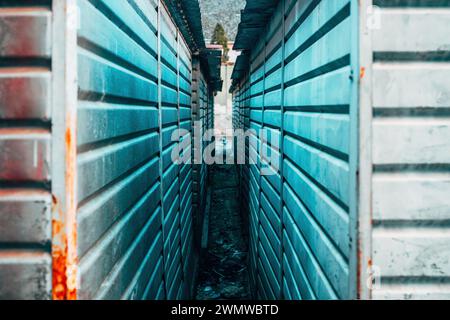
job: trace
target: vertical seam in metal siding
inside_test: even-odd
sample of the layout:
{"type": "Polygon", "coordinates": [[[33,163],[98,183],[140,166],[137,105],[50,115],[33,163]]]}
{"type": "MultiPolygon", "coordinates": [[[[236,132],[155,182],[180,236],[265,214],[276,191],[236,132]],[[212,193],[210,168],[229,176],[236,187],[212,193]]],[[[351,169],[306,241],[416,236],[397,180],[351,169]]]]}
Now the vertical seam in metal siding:
{"type": "Polygon", "coordinates": [[[52,291],[53,299],[76,299],[78,286],[77,259],[76,211],[77,207],[76,190],[76,179],[77,171],[76,156],[77,152],[76,145],[77,72],[76,27],[76,3],[57,0],[53,1],[53,29],[54,37],[53,42],[59,44],[52,47],[53,102],[52,119],[53,123],[52,142],[52,165],[53,177],[52,184],[53,204],[52,223],[53,227],[52,236],[53,280],[52,291]]]}
{"type": "Polygon", "coordinates": [[[279,167],[281,181],[280,196],[280,202],[281,206],[280,211],[281,235],[281,262],[280,260],[281,268],[281,299],[285,299],[284,289],[284,285],[285,270],[283,261],[285,252],[284,245],[284,216],[283,212],[284,208],[284,174],[283,170],[284,166],[284,112],[285,114],[284,105],[284,92],[285,84],[284,86],[285,64],[285,45],[286,41],[285,36],[285,28],[286,14],[285,10],[286,6],[286,0],[282,0],[282,41],[281,82],[281,102],[280,109],[281,115],[280,138],[280,169],[279,167]]]}
{"type": "Polygon", "coordinates": [[[368,26],[367,7],[372,5],[372,0],[365,0],[360,3],[359,11],[360,17],[359,25],[360,37],[359,47],[360,47],[359,57],[361,72],[354,76],[358,76],[360,84],[359,91],[359,152],[358,205],[358,249],[357,276],[358,298],[363,299],[371,299],[371,290],[367,287],[366,278],[367,273],[371,259],[372,210],[371,206],[372,200],[372,129],[372,62],[373,58],[372,53],[372,33],[368,26]]]}
{"type": "MultiPolygon", "coordinates": [[[[181,272],[181,283],[184,284],[185,277],[184,272],[183,246],[182,231],[183,226],[181,220],[182,214],[181,210],[182,210],[181,204],[182,200],[181,190],[182,184],[180,173],[181,164],[178,164],[178,179],[179,183],[178,188],[179,199],[178,211],[179,217],[178,221],[178,226],[180,234],[180,239],[179,244],[181,255],[180,254],[181,272]]],[[[177,119],[177,125],[179,131],[181,129],[180,110],[180,33],[178,29],[176,34],[177,40],[177,119]]],[[[180,156],[180,149],[177,156],[180,156]]],[[[181,140],[177,143],[180,144],[181,140]]]]}
{"type": "Polygon", "coordinates": [[[349,215],[350,219],[349,228],[349,232],[351,243],[349,265],[349,286],[348,299],[356,299],[358,296],[357,292],[358,244],[358,192],[357,188],[358,184],[358,166],[359,154],[358,150],[359,136],[358,130],[359,116],[359,91],[360,79],[359,75],[360,65],[359,45],[360,41],[359,12],[359,0],[351,0],[351,14],[353,35],[351,39],[352,43],[351,58],[352,95],[349,113],[350,117],[350,140],[349,163],[350,172],[349,203],[349,215]]]}
{"type": "Polygon", "coordinates": [[[165,216],[164,201],[163,176],[163,133],[162,135],[163,127],[162,99],[161,92],[161,82],[162,76],[161,63],[161,21],[162,17],[161,12],[162,5],[161,0],[158,0],[157,7],[157,53],[158,57],[157,64],[158,64],[157,68],[158,76],[157,80],[158,90],[158,99],[159,133],[159,168],[160,190],[161,219],[161,228],[163,248],[162,251],[163,268],[164,272],[162,277],[164,282],[163,286],[164,292],[164,296],[167,297],[168,292],[166,274],[166,267],[167,263],[164,248],[165,243],[166,239],[164,224],[165,216]]]}
{"type": "MultiPolygon", "coordinates": [[[[258,67],[258,69],[263,67],[262,91],[261,93],[262,97],[261,112],[261,131],[257,133],[259,138],[259,144],[260,146],[258,151],[258,155],[260,160],[259,177],[259,202],[258,204],[259,208],[258,212],[259,216],[258,239],[258,247],[261,242],[260,231],[262,227],[261,221],[262,211],[261,201],[263,193],[262,186],[262,174],[263,165],[262,150],[264,147],[263,139],[265,135],[264,132],[264,119],[265,109],[264,105],[265,101],[265,95],[266,73],[267,46],[267,40],[264,35],[264,45],[263,49],[264,55],[263,65],[258,67]]],[[[265,272],[264,270],[260,270],[260,272],[265,272]]]]}

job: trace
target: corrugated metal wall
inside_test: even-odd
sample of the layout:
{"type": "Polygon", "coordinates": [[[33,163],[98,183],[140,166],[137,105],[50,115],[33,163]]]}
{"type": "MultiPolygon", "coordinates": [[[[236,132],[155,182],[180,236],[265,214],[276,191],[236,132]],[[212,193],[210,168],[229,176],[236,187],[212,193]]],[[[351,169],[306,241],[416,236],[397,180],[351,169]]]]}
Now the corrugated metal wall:
{"type": "Polygon", "coordinates": [[[0,6],[0,140],[0,299],[10,298],[47,299],[51,297],[51,282],[52,264],[50,244],[51,240],[52,200],[50,186],[53,175],[51,168],[51,147],[52,89],[51,85],[52,41],[52,11],[50,6],[43,5],[24,10],[19,1],[14,7],[9,6],[13,1],[7,2],[3,1],[0,6]]]}
{"type": "MultiPolygon", "coordinates": [[[[193,166],[193,207],[195,223],[195,241],[200,245],[204,220],[204,214],[206,206],[207,196],[207,188],[209,176],[209,170],[208,166],[204,161],[203,155],[207,147],[212,142],[202,139],[193,141],[192,146],[193,146],[192,155],[194,163],[193,166]]],[[[194,127],[194,134],[200,137],[204,137],[208,129],[213,129],[213,109],[214,99],[213,94],[208,86],[205,77],[201,71],[202,67],[199,59],[194,59],[193,78],[193,98],[192,111],[194,127]]]]}
{"type": "MultiPolygon", "coordinates": [[[[250,104],[249,108],[250,128],[259,131],[262,127],[265,133],[251,139],[249,152],[256,165],[250,165],[249,179],[251,252],[250,264],[254,287],[260,299],[334,299],[351,297],[355,279],[350,273],[353,252],[351,240],[352,234],[351,216],[355,214],[356,151],[350,152],[356,145],[356,95],[356,81],[352,80],[356,61],[356,45],[351,40],[357,31],[356,25],[354,1],[338,1],[281,1],[269,22],[262,38],[250,53],[250,76],[248,82],[240,85],[238,97],[242,97],[242,92],[249,85],[250,104]]],[[[241,192],[246,198],[245,182],[241,192]]]]}
{"type": "MultiPolygon", "coordinates": [[[[198,253],[194,240],[195,231],[194,227],[193,190],[193,184],[194,180],[192,164],[192,145],[189,143],[189,148],[179,155],[190,160],[181,166],[179,175],[180,183],[180,202],[181,245],[184,291],[180,297],[185,298],[192,298],[195,282],[195,275],[198,262],[197,258],[198,253]]],[[[179,116],[179,127],[187,132],[188,130],[190,135],[185,135],[180,139],[182,143],[187,139],[191,139],[193,110],[192,108],[193,82],[192,84],[193,73],[192,58],[189,50],[185,44],[180,41],[179,48],[179,53],[180,57],[179,62],[179,116]]]]}
{"type": "Polygon", "coordinates": [[[133,3],[114,1],[93,1],[79,0],[78,4],[80,11],[80,28],[78,32],[78,129],[77,136],[78,204],[77,221],[79,272],[80,283],[77,297],[82,299],[121,298],[143,298],[147,284],[151,287],[151,298],[155,298],[163,277],[162,249],[165,230],[161,231],[161,224],[167,213],[167,206],[161,211],[159,171],[160,156],[159,152],[158,91],[158,40],[155,33],[158,26],[158,16],[154,7],[139,2],[133,3]],[[131,26],[129,30],[121,26],[131,26]]]}
{"type": "Polygon", "coordinates": [[[320,299],[350,298],[351,282],[356,280],[349,272],[353,251],[351,240],[353,236],[350,221],[355,211],[356,148],[356,84],[354,77],[356,62],[356,44],[351,41],[358,31],[355,17],[357,1],[314,1],[286,3],[285,36],[286,40],[284,57],[285,69],[284,74],[283,155],[284,159],[282,170],[285,181],[283,188],[284,203],[282,220],[285,228],[283,238],[285,249],[284,268],[292,273],[285,277],[292,298],[320,299]]]}
{"type": "Polygon", "coordinates": [[[178,127],[178,92],[177,75],[178,63],[177,52],[179,52],[177,41],[177,31],[171,22],[165,11],[161,11],[160,28],[161,35],[160,40],[160,46],[161,62],[160,67],[161,85],[160,90],[161,98],[160,105],[162,109],[161,118],[161,129],[162,139],[161,143],[162,153],[161,171],[162,181],[163,216],[163,228],[166,292],[168,299],[176,299],[180,293],[178,293],[183,276],[183,270],[181,267],[181,252],[180,241],[181,237],[179,207],[181,202],[179,191],[181,182],[179,179],[179,167],[171,161],[174,145],[169,138],[178,127]]]}
{"type": "Polygon", "coordinates": [[[449,146],[450,136],[448,114],[449,97],[448,82],[450,4],[446,1],[289,1],[278,6],[262,34],[268,35],[252,48],[250,55],[249,78],[242,76],[235,89],[235,128],[243,128],[246,111],[250,114],[250,128],[267,128],[270,136],[281,137],[281,175],[263,176],[258,169],[266,167],[263,137],[252,137],[250,144],[250,157],[258,160],[258,165],[251,165],[248,179],[245,173],[246,167],[241,167],[241,199],[250,198],[250,270],[253,286],[261,298],[309,299],[364,298],[384,299],[445,298],[450,297],[448,242],[449,146]],[[250,107],[245,106],[245,93],[250,85],[250,107]],[[281,14],[284,5],[284,22],[281,14]]]}
{"type": "MultiPolygon", "coordinates": [[[[412,298],[450,298],[448,216],[450,124],[448,118],[449,38],[450,6],[447,2],[363,0],[308,1],[282,0],[250,55],[250,68],[234,92],[234,127],[255,130],[245,147],[245,158],[257,163],[240,167],[241,204],[248,213],[250,236],[250,282],[258,299],[412,298]],[[281,164],[279,174],[264,175],[261,170],[268,168],[270,158],[281,164]],[[270,133],[266,137],[259,135],[262,128],[270,133]]],[[[164,7],[153,1],[63,0],[31,2],[1,1],[0,88],[0,298],[173,299],[190,297],[195,263],[194,229],[205,203],[208,166],[174,165],[170,158],[176,146],[170,138],[177,127],[192,131],[191,120],[201,120],[201,133],[213,127],[213,93],[164,7]]],[[[204,150],[206,141],[198,149],[204,150]]]]}
{"type": "MultiPolygon", "coordinates": [[[[192,61],[191,52],[163,4],[144,0],[129,1],[81,0],[70,2],[56,0],[25,9],[16,2],[0,2],[8,8],[0,8],[0,20],[3,33],[0,54],[0,248],[0,298],[111,299],[179,299],[192,297],[197,251],[194,245],[192,198],[193,179],[191,163],[179,165],[172,162],[172,153],[178,151],[171,135],[179,128],[187,130],[181,140],[190,139],[191,125],[192,61]]],[[[205,113],[212,122],[211,104],[213,97],[209,92],[205,113]]],[[[205,91],[210,92],[208,83],[204,82],[205,91]]],[[[190,159],[189,149],[185,151],[190,159]]]]}
{"type": "MultiPolygon", "coordinates": [[[[254,192],[249,192],[254,186],[250,181],[250,176],[253,179],[254,174],[251,170],[249,165],[239,165],[238,171],[239,177],[239,200],[241,213],[244,219],[244,223],[248,225],[249,231],[249,246],[248,250],[249,276],[250,285],[252,289],[256,288],[257,267],[256,269],[257,257],[256,243],[258,243],[257,238],[256,226],[258,225],[256,212],[257,200],[254,192]]],[[[249,96],[249,88],[248,75],[245,75],[238,86],[235,89],[233,93],[233,128],[246,132],[249,128],[250,123],[249,112],[249,105],[250,101],[249,96]]],[[[255,139],[249,136],[245,138],[244,150],[238,150],[240,146],[236,146],[236,152],[241,153],[236,156],[237,161],[244,161],[245,164],[249,164],[250,147],[253,151],[253,146],[250,146],[250,139],[255,139]]]]}
{"type": "Polygon", "coordinates": [[[450,235],[448,225],[450,217],[450,126],[449,110],[450,102],[450,31],[450,3],[446,1],[373,1],[380,8],[376,11],[361,8],[362,31],[368,25],[373,27],[361,35],[362,60],[360,65],[366,71],[361,83],[361,189],[362,197],[360,201],[372,206],[361,205],[360,215],[363,222],[361,239],[365,253],[363,263],[372,265],[374,275],[379,278],[373,290],[363,290],[363,296],[378,299],[450,299],[450,235]],[[372,222],[365,220],[369,216],[372,222]],[[369,54],[372,47],[373,55],[369,54]]]}

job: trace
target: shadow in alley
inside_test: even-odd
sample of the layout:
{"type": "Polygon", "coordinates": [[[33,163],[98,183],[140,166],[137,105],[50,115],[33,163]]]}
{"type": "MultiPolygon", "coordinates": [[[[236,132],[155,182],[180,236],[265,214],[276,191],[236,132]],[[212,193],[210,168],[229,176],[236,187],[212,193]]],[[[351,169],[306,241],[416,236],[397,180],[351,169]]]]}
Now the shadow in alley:
{"type": "Polygon", "coordinates": [[[247,233],[242,220],[239,210],[238,178],[236,166],[228,165],[218,165],[213,168],[211,205],[209,221],[208,247],[202,258],[199,276],[199,284],[197,290],[197,300],[246,300],[251,298],[248,283],[247,257],[248,247],[247,233]]]}

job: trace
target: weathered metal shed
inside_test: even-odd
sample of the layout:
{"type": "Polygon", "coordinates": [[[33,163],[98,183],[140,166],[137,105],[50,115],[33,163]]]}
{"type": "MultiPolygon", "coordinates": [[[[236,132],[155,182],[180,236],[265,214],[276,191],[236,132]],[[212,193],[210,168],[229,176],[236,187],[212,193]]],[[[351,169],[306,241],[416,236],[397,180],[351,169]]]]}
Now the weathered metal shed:
{"type": "Polygon", "coordinates": [[[203,38],[198,1],[155,1],[64,0],[26,1],[0,0],[0,299],[170,299],[191,298],[198,251],[194,225],[199,218],[192,205],[200,205],[194,189],[205,182],[208,172],[203,169],[201,177],[196,177],[191,163],[176,165],[171,158],[176,144],[171,138],[174,131],[180,128],[192,133],[192,123],[200,113],[207,120],[202,124],[204,129],[212,125],[212,107],[214,92],[220,89],[220,64],[208,58],[203,38]],[[202,93],[198,94],[200,81],[202,93]]]}
{"type": "Polygon", "coordinates": [[[444,1],[306,0],[258,1],[249,0],[243,12],[235,47],[243,52],[234,72],[234,124],[236,128],[266,129],[269,141],[259,134],[250,138],[246,156],[257,163],[241,167],[241,198],[249,205],[251,282],[258,298],[277,299],[335,299],[339,298],[388,299],[450,298],[450,244],[448,224],[450,216],[450,121],[448,110],[450,103],[450,32],[450,2],[444,1]],[[272,175],[262,175],[260,169],[270,167],[268,161],[274,159],[280,164],[280,170],[272,175]]]}
{"type": "MultiPolygon", "coordinates": [[[[233,71],[234,128],[252,130],[243,154],[246,164],[239,167],[240,204],[248,220],[250,282],[256,299],[405,299],[450,298],[450,85],[450,1],[407,0],[247,0],[234,49],[243,50],[233,71]]],[[[0,0],[0,299],[183,299],[192,298],[206,201],[209,170],[201,155],[209,142],[201,138],[180,156],[173,134],[184,128],[183,142],[196,130],[201,134],[214,127],[214,95],[221,87],[220,70],[221,52],[205,49],[198,0],[0,0]],[[195,161],[181,164],[174,163],[173,154],[195,161]]]]}

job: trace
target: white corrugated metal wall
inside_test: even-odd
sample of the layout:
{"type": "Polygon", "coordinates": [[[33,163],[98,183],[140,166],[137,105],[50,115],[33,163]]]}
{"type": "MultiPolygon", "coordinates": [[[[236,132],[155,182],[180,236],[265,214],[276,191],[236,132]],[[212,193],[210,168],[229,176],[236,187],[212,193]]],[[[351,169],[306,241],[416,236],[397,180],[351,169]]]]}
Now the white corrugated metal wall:
{"type": "Polygon", "coordinates": [[[375,286],[368,290],[364,281],[361,288],[363,298],[386,299],[450,299],[450,235],[448,225],[450,217],[450,120],[449,116],[450,96],[450,31],[450,1],[365,1],[361,11],[361,115],[360,132],[361,168],[360,187],[362,196],[360,200],[361,238],[363,253],[363,265],[370,269],[375,279],[375,286]],[[372,3],[379,8],[371,8],[372,3]]]}

